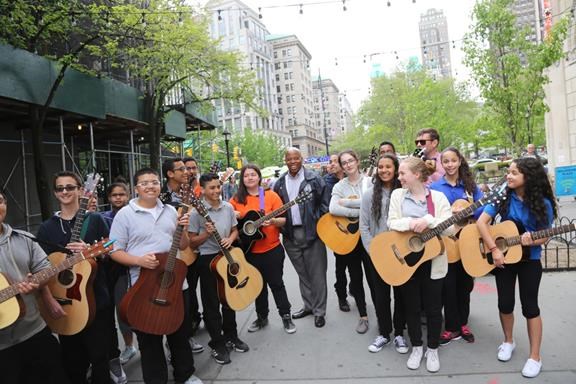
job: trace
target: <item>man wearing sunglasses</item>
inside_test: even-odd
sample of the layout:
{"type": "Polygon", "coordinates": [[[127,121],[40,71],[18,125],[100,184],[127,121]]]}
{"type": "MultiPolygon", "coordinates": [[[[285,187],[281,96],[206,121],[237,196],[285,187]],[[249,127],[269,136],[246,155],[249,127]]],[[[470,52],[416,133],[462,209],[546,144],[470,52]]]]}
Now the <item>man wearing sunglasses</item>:
{"type": "Polygon", "coordinates": [[[432,128],[425,128],[418,131],[415,144],[418,149],[424,149],[425,154],[423,159],[431,168],[435,168],[437,170],[427,179],[427,185],[440,179],[445,173],[441,163],[441,154],[438,147],[439,145],[440,137],[438,131],[432,128]]]}

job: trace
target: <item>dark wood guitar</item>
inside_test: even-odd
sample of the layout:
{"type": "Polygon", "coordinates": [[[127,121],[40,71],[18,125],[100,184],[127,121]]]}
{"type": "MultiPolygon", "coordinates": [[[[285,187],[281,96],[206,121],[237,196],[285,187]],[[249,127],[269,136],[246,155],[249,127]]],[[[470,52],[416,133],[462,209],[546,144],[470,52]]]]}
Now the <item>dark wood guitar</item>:
{"type": "MultiPolygon", "coordinates": [[[[79,332],[91,323],[95,315],[95,301],[93,287],[93,283],[97,270],[97,265],[95,259],[90,259],[85,263],[78,263],[69,268],[63,270],[56,276],[49,280],[47,284],[54,298],[63,308],[67,315],[58,319],[52,318],[42,299],[37,300],[41,314],[51,330],[59,335],[72,335],[79,332]]],[[[100,175],[91,173],[87,175],[84,186],[83,195],[80,199],[79,208],[75,216],[75,222],[69,243],[81,241],[81,232],[87,212],[89,201],[95,190],[100,180],[100,175]]],[[[54,252],[47,256],[52,265],[61,265],[71,255],[61,252],[54,252]]]]}
{"type": "Polygon", "coordinates": [[[299,204],[307,200],[311,197],[311,191],[303,191],[293,200],[292,200],[266,215],[261,214],[259,211],[253,210],[248,211],[242,218],[238,220],[238,225],[241,247],[244,253],[247,253],[250,249],[255,241],[262,239],[265,237],[260,228],[264,222],[280,215],[288,210],[294,205],[299,204]]]}
{"type": "MultiPolygon", "coordinates": [[[[486,275],[495,267],[493,263],[492,254],[484,242],[477,228],[477,224],[470,224],[461,231],[459,244],[463,265],[467,273],[474,277],[478,277],[486,275]]],[[[522,258],[522,253],[521,236],[516,225],[513,221],[505,221],[489,227],[490,233],[494,239],[497,247],[504,253],[505,264],[511,264],[519,262],[522,258]]],[[[531,232],[532,238],[534,240],[550,237],[575,230],[575,224],[569,224],[534,232],[531,232]]]]}
{"type": "MultiPolygon", "coordinates": [[[[177,225],[169,252],[157,253],[155,255],[159,262],[158,268],[152,269],[141,268],[139,277],[134,286],[130,288],[120,303],[120,318],[134,328],[142,332],[155,335],[168,335],[177,331],[184,319],[184,302],[182,287],[187,274],[187,266],[183,261],[177,258],[183,229],[182,225],[177,225]]],[[[188,205],[193,197],[193,192],[189,184],[183,184],[181,188],[182,202],[182,214],[186,214],[189,210],[188,205]]]]}
{"type": "Polygon", "coordinates": [[[440,223],[434,228],[421,233],[416,233],[411,231],[403,232],[391,231],[381,233],[374,237],[370,246],[369,254],[377,271],[384,281],[393,286],[399,286],[408,281],[418,267],[423,263],[445,252],[445,246],[440,236],[442,232],[452,225],[473,214],[476,209],[484,205],[504,198],[505,190],[505,184],[501,183],[500,187],[494,190],[465,209],[460,211],[440,223]]]}
{"type": "MultiPolygon", "coordinates": [[[[254,302],[260,293],[263,287],[263,280],[261,274],[256,268],[246,261],[244,254],[240,248],[232,247],[228,250],[221,245],[222,238],[216,230],[212,235],[219,246],[222,253],[216,256],[212,261],[210,267],[217,277],[217,287],[218,293],[221,303],[226,305],[235,311],[239,311],[244,309],[254,302]]],[[[213,223],[202,201],[194,197],[191,203],[201,216],[208,222],[213,223]]]]}
{"type": "MultiPolygon", "coordinates": [[[[25,314],[25,309],[16,285],[9,277],[0,273],[0,329],[6,328],[12,324],[19,318],[25,314]]],[[[49,267],[35,274],[26,281],[38,284],[42,284],[59,273],[83,261],[88,260],[109,252],[112,248],[114,240],[110,241],[106,239],[94,244],[83,251],[66,258],[60,263],[49,267]]],[[[72,334],[79,332],[72,329],[67,332],[74,332],[72,334]]]]}

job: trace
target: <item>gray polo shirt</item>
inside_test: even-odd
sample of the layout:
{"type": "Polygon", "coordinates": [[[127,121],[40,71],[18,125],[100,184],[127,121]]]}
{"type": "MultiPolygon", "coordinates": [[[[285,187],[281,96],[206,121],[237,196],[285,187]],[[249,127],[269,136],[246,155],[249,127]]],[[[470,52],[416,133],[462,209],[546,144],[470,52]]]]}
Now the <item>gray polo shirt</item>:
{"type": "MultiPolygon", "coordinates": [[[[233,227],[237,225],[237,220],[234,211],[234,209],[230,203],[224,201],[220,201],[220,205],[214,209],[205,199],[201,199],[202,202],[206,208],[209,216],[216,225],[217,230],[221,237],[228,237],[230,234],[233,227]]],[[[190,219],[189,232],[199,234],[206,232],[205,225],[206,220],[200,215],[196,209],[193,209],[190,214],[190,219]]],[[[199,246],[199,251],[201,255],[206,254],[215,254],[220,252],[220,248],[215,239],[211,235],[206,241],[199,246]]]]}
{"type": "MultiPolygon", "coordinates": [[[[169,252],[173,240],[173,236],[177,226],[177,213],[175,208],[169,205],[163,203],[157,198],[157,207],[162,210],[156,220],[152,213],[139,206],[136,202],[139,199],[135,198],[130,201],[128,205],[122,208],[116,215],[110,230],[110,239],[116,240],[114,244],[114,250],[122,250],[134,256],[141,257],[146,254],[151,253],[160,253],[169,252]]],[[[131,284],[134,285],[138,278],[140,273],[140,267],[134,266],[130,266],[130,272],[131,284]]],[[[185,279],[183,289],[187,289],[188,285],[185,279]]]]}

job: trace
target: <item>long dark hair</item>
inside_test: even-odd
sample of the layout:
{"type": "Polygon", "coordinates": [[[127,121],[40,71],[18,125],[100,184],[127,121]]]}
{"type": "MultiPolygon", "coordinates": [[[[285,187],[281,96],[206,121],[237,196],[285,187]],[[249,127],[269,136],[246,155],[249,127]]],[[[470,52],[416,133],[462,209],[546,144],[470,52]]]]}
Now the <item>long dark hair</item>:
{"type": "Polygon", "coordinates": [[[255,171],[258,175],[260,184],[262,181],[262,176],[259,167],[254,164],[247,164],[242,167],[240,172],[239,181],[239,186],[237,191],[233,198],[240,204],[246,204],[247,200],[248,192],[244,183],[244,174],[247,169],[251,169],[255,171]]]}
{"type": "Polygon", "coordinates": [[[477,186],[469,166],[466,160],[458,149],[452,146],[450,146],[442,151],[441,156],[442,156],[447,152],[453,152],[459,158],[460,164],[458,171],[458,181],[461,181],[463,183],[465,191],[469,194],[473,196],[477,186]]]}
{"type": "MultiPolygon", "coordinates": [[[[548,222],[547,211],[544,200],[548,199],[552,206],[554,219],[557,218],[558,212],[556,201],[553,192],[552,187],[549,181],[544,168],[540,161],[534,158],[519,158],[512,161],[516,165],[518,169],[524,176],[524,202],[528,207],[530,214],[534,216],[538,227],[543,227],[553,224],[548,222]]],[[[511,191],[509,188],[507,192],[508,198],[503,201],[499,211],[502,216],[507,216],[509,209],[511,191]]]]}
{"type": "MultiPolygon", "coordinates": [[[[373,177],[372,181],[374,185],[373,189],[372,206],[372,215],[375,221],[377,221],[380,219],[382,212],[382,197],[385,186],[383,182],[378,175],[377,170],[376,173],[373,177]]],[[[398,179],[398,174],[399,162],[396,156],[390,153],[386,153],[378,158],[377,165],[383,159],[391,159],[393,162],[395,168],[394,173],[394,179],[393,177],[392,182],[391,191],[401,187],[401,183],[398,179]]]]}

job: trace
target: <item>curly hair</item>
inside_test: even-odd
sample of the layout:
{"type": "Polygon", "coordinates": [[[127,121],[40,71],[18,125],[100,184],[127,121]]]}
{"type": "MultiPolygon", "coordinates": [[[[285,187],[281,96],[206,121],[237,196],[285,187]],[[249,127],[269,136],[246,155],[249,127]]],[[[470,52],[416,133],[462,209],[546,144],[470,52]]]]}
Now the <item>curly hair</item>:
{"type": "MultiPolygon", "coordinates": [[[[378,175],[378,172],[376,172],[373,177],[372,182],[374,186],[373,192],[372,203],[372,216],[377,222],[380,218],[382,213],[382,197],[385,186],[386,187],[384,183],[378,175]]],[[[394,177],[391,183],[391,191],[401,187],[401,183],[398,179],[398,174],[399,162],[396,156],[390,153],[386,153],[378,158],[377,165],[383,159],[389,159],[393,161],[394,167],[394,177]]]]}
{"type": "Polygon", "coordinates": [[[244,175],[247,169],[251,169],[255,171],[259,178],[259,185],[262,181],[262,175],[259,167],[254,164],[245,164],[240,171],[238,191],[236,193],[233,197],[238,203],[242,204],[246,204],[247,200],[248,192],[244,183],[244,175]]]}
{"type": "MultiPolygon", "coordinates": [[[[538,227],[545,227],[552,224],[548,222],[546,206],[544,202],[546,198],[549,200],[552,206],[553,212],[553,219],[557,218],[558,210],[556,200],[550,183],[547,176],[544,168],[540,161],[534,158],[519,158],[512,161],[524,176],[524,201],[528,208],[530,213],[536,218],[536,223],[538,227]]],[[[504,200],[499,210],[501,216],[507,216],[509,208],[511,191],[508,187],[507,194],[507,199],[504,200]]]]}
{"type": "Polygon", "coordinates": [[[447,152],[453,152],[459,158],[460,164],[458,171],[458,181],[461,181],[463,183],[465,191],[471,195],[473,195],[475,191],[477,186],[469,166],[466,160],[458,149],[452,146],[450,146],[443,150],[441,154],[441,160],[443,155],[447,152]]]}

